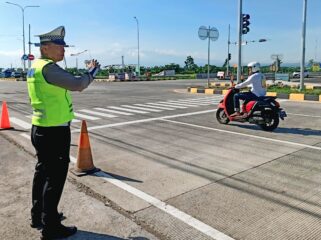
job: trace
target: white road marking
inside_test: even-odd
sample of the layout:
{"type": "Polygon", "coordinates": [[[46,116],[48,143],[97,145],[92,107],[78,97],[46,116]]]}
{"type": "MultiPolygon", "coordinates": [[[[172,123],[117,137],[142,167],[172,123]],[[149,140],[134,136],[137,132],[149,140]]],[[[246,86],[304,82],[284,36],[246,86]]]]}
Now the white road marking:
{"type": "Polygon", "coordinates": [[[29,123],[14,117],[10,117],[10,121],[19,126],[25,129],[31,129],[31,126],[33,126],[29,123]]]}
{"type": "Polygon", "coordinates": [[[179,103],[194,104],[210,103],[216,103],[220,101],[220,99],[202,99],[198,100],[171,100],[167,102],[175,103],[179,103]]]}
{"type": "Polygon", "coordinates": [[[77,123],[82,121],[78,119],[74,119],[73,118],[72,123],[77,123]]]}
{"type": "Polygon", "coordinates": [[[176,103],[168,101],[166,102],[159,102],[162,103],[176,106],[191,107],[197,107],[199,106],[195,104],[185,103],[177,103],[176,101],[176,103]]]}
{"type": "Polygon", "coordinates": [[[176,105],[177,106],[167,104],[155,103],[146,103],[149,105],[153,105],[167,107],[173,108],[186,109],[187,107],[178,106],[176,105]]]}
{"type": "MultiPolygon", "coordinates": [[[[208,225],[195,218],[176,208],[152,196],[125,183],[102,171],[92,174],[97,176],[129,193],[130,193],[154,206],[155,207],[180,220],[186,224],[194,228],[212,238],[218,240],[235,240],[230,237],[208,225]]],[[[76,158],[70,155],[70,159],[73,164],[75,164],[77,160],[76,158]]],[[[31,137],[24,133],[20,134],[20,135],[28,139],[31,137]]]]}
{"type": "Polygon", "coordinates": [[[186,224],[194,228],[212,238],[218,240],[235,240],[230,237],[208,225],[191,216],[180,210],[154,197],[123,182],[104,172],[101,171],[94,174],[94,175],[102,178],[106,181],[138,197],[152,205],[157,208],[163,211],[180,220],[186,224]]]}
{"type": "Polygon", "coordinates": [[[117,116],[110,114],[103,113],[90,110],[84,109],[80,110],[79,111],[95,115],[104,117],[113,118],[117,117],[117,116]]]}
{"type": "Polygon", "coordinates": [[[220,100],[218,99],[202,99],[198,100],[171,100],[168,102],[174,102],[189,103],[197,103],[201,102],[199,103],[204,102],[216,102],[220,100]]]}
{"type": "Polygon", "coordinates": [[[157,106],[153,106],[145,104],[134,104],[134,105],[146,107],[150,107],[158,109],[169,110],[175,110],[175,108],[170,108],[157,106]]]}
{"type": "Polygon", "coordinates": [[[32,138],[30,136],[25,133],[21,133],[20,135],[30,140],[32,138]]]}
{"type": "Polygon", "coordinates": [[[300,114],[288,113],[287,111],[287,115],[292,115],[297,116],[308,117],[317,118],[321,118],[321,116],[309,115],[300,114]]]}
{"type": "Polygon", "coordinates": [[[97,120],[101,118],[90,116],[87,115],[74,112],[74,115],[77,117],[90,120],[97,120]]]}
{"type": "MultiPolygon", "coordinates": [[[[191,107],[193,106],[191,105],[185,104],[175,103],[171,103],[167,101],[168,102],[161,101],[163,102],[157,102],[157,103],[169,105],[167,106],[181,107],[179,108],[183,107],[186,108],[191,107]]],[[[193,105],[194,108],[196,106],[194,105],[193,105]]]]}
{"type": "Polygon", "coordinates": [[[172,101],[167,101],[170,103],[179,104],[185,106],[183,105],[190,106],[188,105],[199,106],[210,105],[214,103],[217,103],[217,101],[213,102],[215,101],[211,101],[207,100],[205,101],[190,102],[186,102],[172,101]]]}
{"type": "Polygon", "coordinates": [[[133,115],[135,114],[125,112],[117,111],[118,110],[114,110],[102,108],[97,107],[99,108],[93,108],[100,111],[102,111],[109,112],[118,114],[123,115],[128,115],[126,116],[133,115]]]}
{"type": "Polygon", "coordinates": [[[133,109],[144,110],[152,112],[162,112],[162,110],[158,110],[150,108],[142,107],[127,105],[120,105],[123,107],[131,108],[133,109]]]}
{"type": "Polygon", "coordinates": [[[300,147],[308,148],[317,150],[321,150],[321,147],[312,146],[310,145],[293,142],[282,140],[275,139],[264,137],[248,134],[247,134],[236,132],[225,130],[214,128],[204,126],[200,125],[193,124],[176,121],[170,120],[163,118],[164,119],[160,119],[160,120],[177,124],[189,126],[197,128],[199,128],[214,131],[232,134],[252,138],[268,141],[280,143],[297,146],[300,147]]]}
{"type": "Polygon", "coordinates": [[[202,102],[206,101],[204,102],[213,101],[218,101],[222,99],[220,98],[221,99],[207,98],[204,98],[200,99],[190,99],[174,100],[170,100],[170,102],[176,101],[177,102],[202,102]]]}
{"type": "MultiPolygon", "coordinates": [[[[218,109],[214,109],[212,110],[208,110],[195,112],[179,114],[175,115],[171,115],[159,117],[150,118],[138,120],[129,121],[127,122],[115,123],[97,126],[89,127],[86,129],[91,130],[107,128],[116,127],[126,125],[128,125],[140,123],[154,121],[164,119],[169,119],[179,117],[196,115],[214,112],[218,109]]],[[[80,132],[80,129],[75,129],[71,131],[72,133],[79,132],[80,132]]]]}
{"type": "Polygon", "coordinates": [[[144,114],[148,113],[149,112],[136,110],[124,108],[121,107],[109,106],[109,108],[120,110],[127,112],[139,113],[144,114]]]}

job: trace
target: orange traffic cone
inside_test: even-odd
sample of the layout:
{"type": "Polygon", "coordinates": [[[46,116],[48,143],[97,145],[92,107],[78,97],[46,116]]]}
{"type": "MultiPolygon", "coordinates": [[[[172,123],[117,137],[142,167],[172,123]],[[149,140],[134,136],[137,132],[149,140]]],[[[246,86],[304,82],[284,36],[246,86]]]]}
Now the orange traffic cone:
{"type": "Polygon", "coordinates": [[[12,129],[12,126],[11,128],[10,123],[8,111],[6,101],[3,101],[1,114],[0,129],[12,129]]]}
{"type": "Polygon", "coordinates": [[[94,166],[92,156],[90,144],[87,128],[86,120],[82,120],[81,130],[80,135],[78,149],[78,155],[76,165],[74,169],[70,171],[78,176],[81,176],[94,173],[100,171],[100,169],[99,169],[94,166]]]}

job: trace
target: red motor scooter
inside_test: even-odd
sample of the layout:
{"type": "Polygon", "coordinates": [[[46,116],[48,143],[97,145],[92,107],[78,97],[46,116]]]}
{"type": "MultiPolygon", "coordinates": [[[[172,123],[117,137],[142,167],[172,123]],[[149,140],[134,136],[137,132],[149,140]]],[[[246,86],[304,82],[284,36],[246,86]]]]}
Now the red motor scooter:
{"type": "Polygon", "coordinates": [[[280,117],[283,121],[286,116],[287,116],[285,111],[281,108],[279,102],[276,101],[276,97],[266,96],[260,97],[254,101],[246,101],[242,103],[241,110],[242,108],[241,116],[231,116],[234,112],[234,95],[239,92],[239,89],[236,89],[232,86],[224,97],[220,102],[216,113],[216,117],[219,123],[223,124],[227,124],[231,121],[243,122],[247,122],[259,125],[263,130],[268,131],[272,131],[278,127],[280,117]]]}

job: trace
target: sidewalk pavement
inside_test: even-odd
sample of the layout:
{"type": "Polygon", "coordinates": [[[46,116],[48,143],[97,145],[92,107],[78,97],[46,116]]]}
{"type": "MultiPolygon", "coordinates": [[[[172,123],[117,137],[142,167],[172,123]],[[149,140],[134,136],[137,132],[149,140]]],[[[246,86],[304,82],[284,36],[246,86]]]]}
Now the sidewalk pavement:
{"type": "MultiPolygon", "coordinates": [[[[36,161],[35,157],[6,138],[0,133],[0,145],[1,149],[0,156],[0,166],[1,170],[0,179],[0,221],[1,225],[0,230],[0,239],[13,240],[27,240],[40,238],[40,232],[30,227],[31,190],[34,167],[36,161]]],[[[59,207],[66,217],[62,224],[69,225],[75,225],[79,228],[77,234],[67,239],[88,240],[121,240],[125,239],[132,240],[153,240],[159,239],[143,229],[132,220],[96,199],[85,194],[77,186],[73,184],[70,177],[67,180],[59,207]]]]}

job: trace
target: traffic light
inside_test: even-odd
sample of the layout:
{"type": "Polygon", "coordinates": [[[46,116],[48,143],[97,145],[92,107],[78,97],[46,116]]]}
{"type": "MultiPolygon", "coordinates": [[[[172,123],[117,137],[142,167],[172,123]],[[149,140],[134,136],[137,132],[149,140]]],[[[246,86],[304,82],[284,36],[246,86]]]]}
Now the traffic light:
{"type": "Polygon", "coordinates": [[[229,53],[228,56],[228,60],[231,60],[231,53],[229,53]]]}
{"type": "Polygon", "coordinates": [[[249,18],[250,20],[250,15],[248,14],[242,14],[242,34],[247,34],[250,30],[248,26],[250,25],[249,18]]]}

